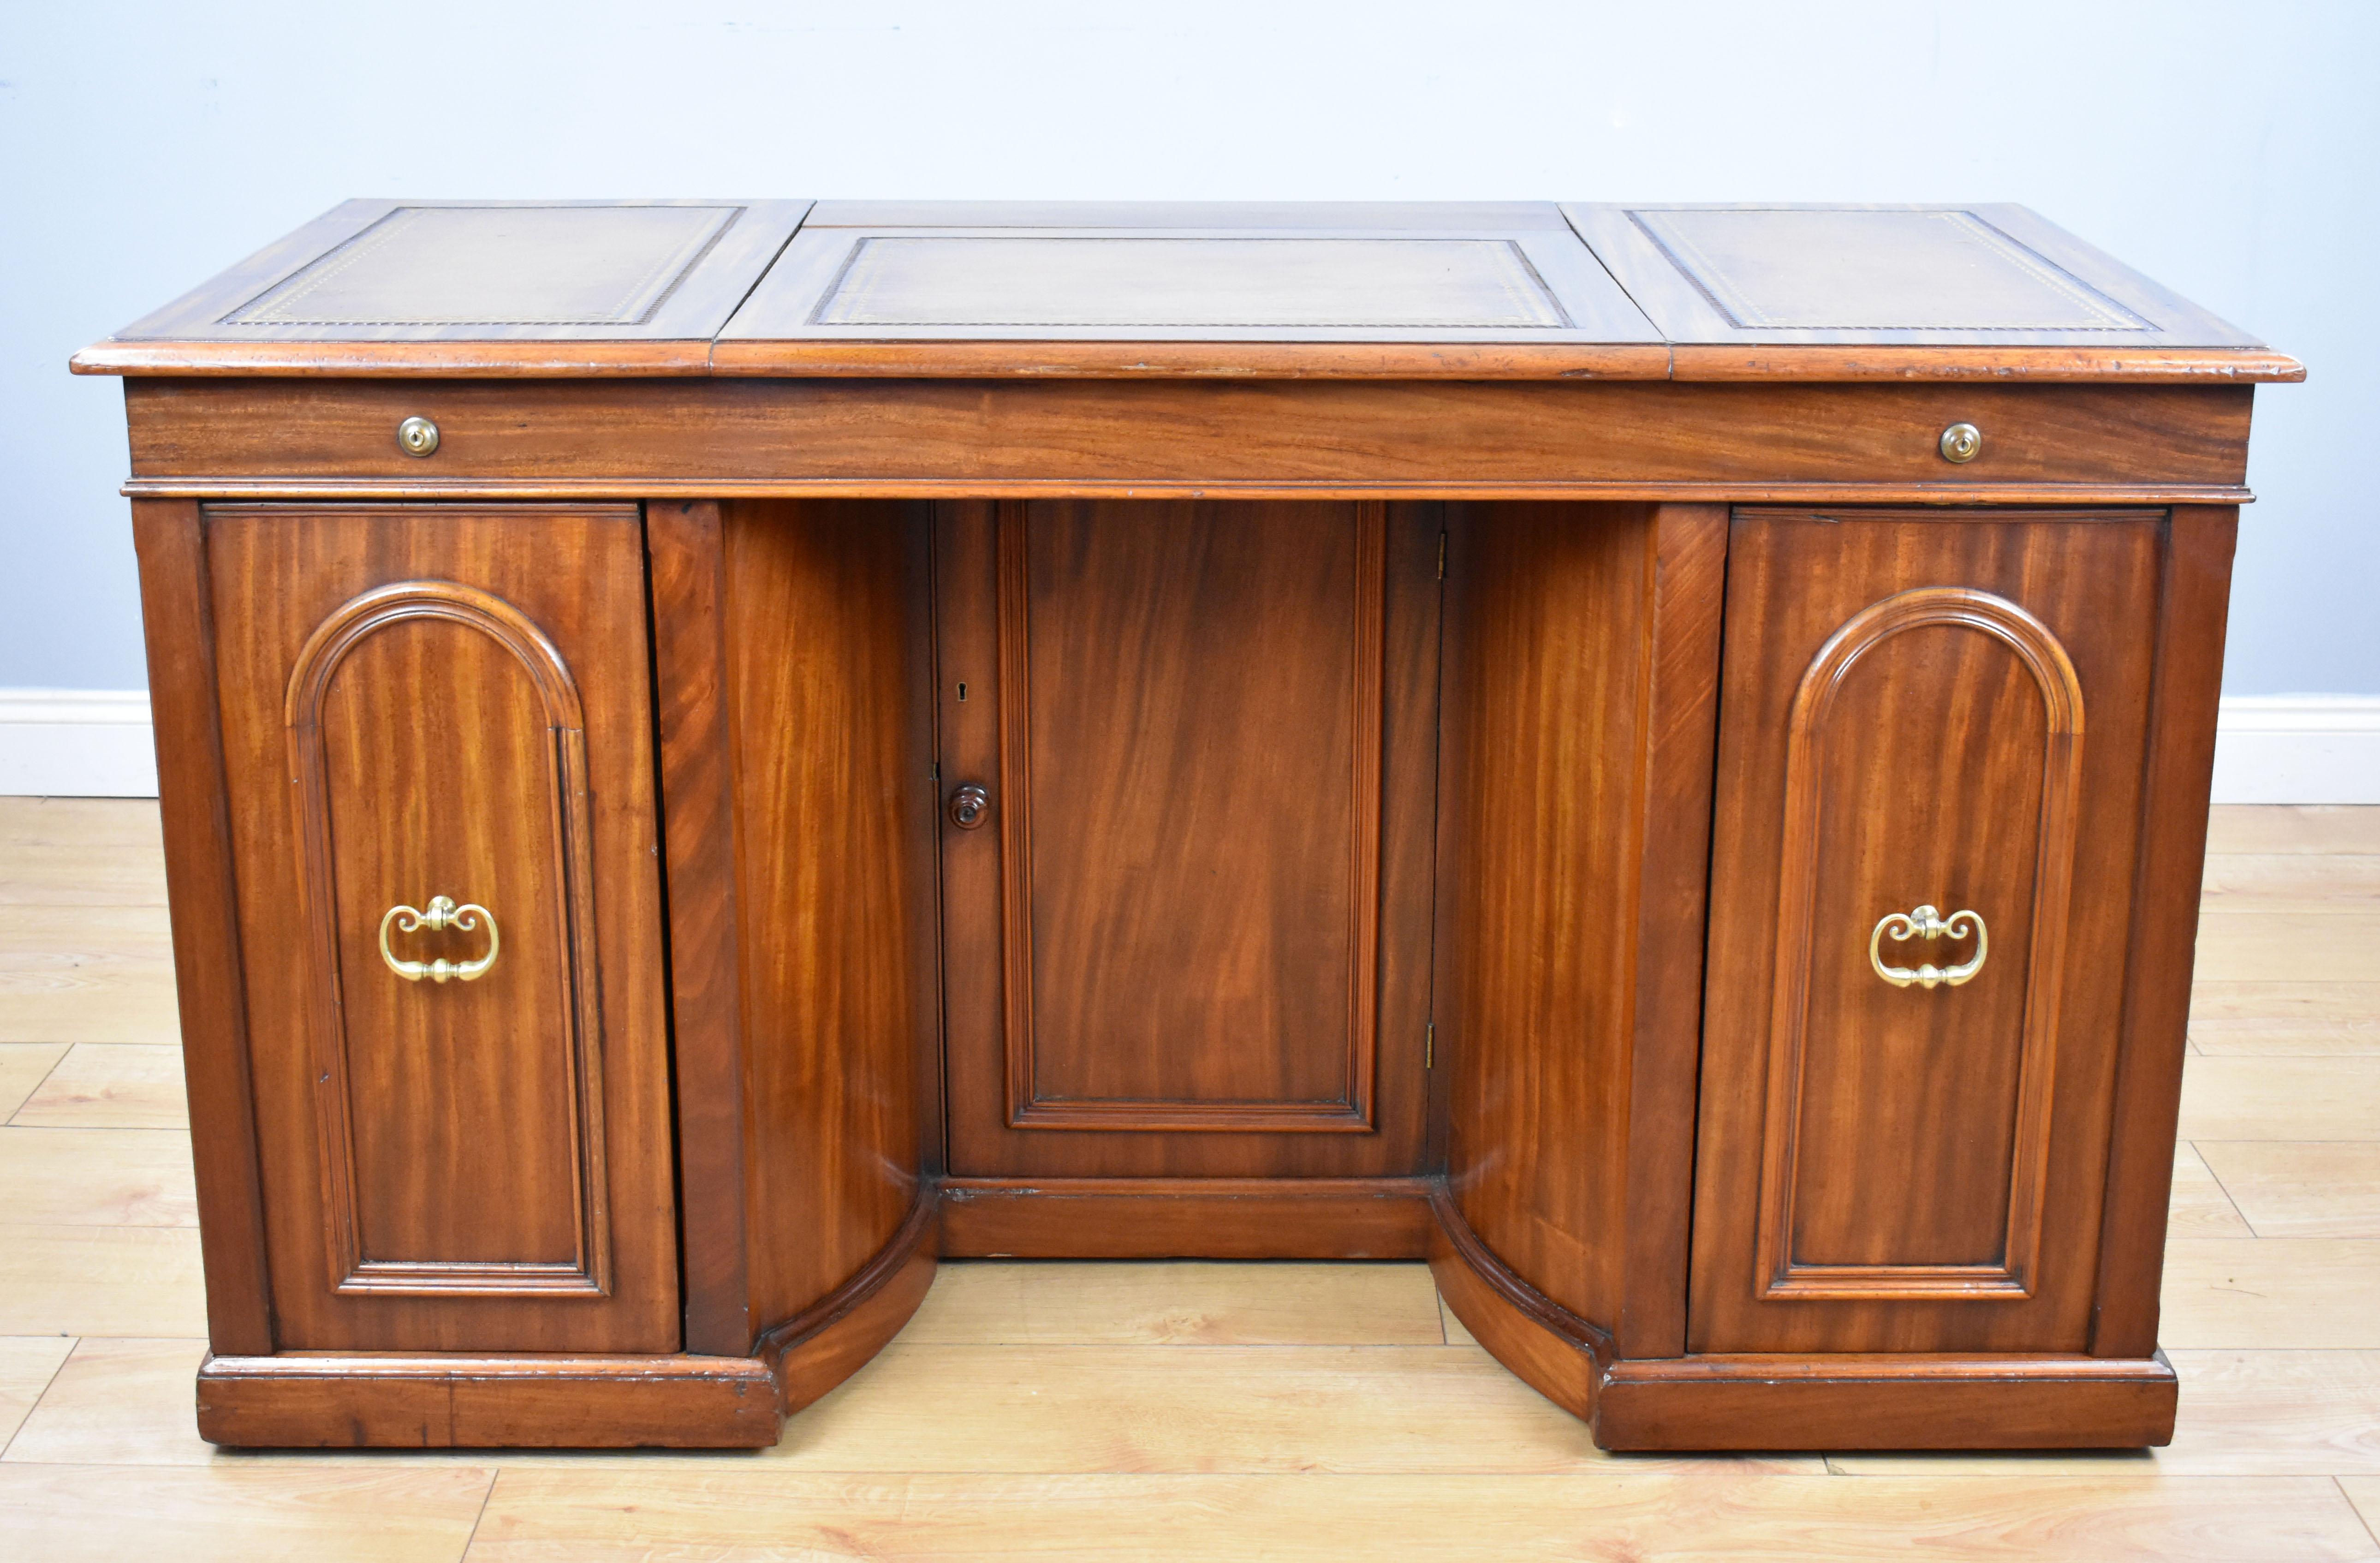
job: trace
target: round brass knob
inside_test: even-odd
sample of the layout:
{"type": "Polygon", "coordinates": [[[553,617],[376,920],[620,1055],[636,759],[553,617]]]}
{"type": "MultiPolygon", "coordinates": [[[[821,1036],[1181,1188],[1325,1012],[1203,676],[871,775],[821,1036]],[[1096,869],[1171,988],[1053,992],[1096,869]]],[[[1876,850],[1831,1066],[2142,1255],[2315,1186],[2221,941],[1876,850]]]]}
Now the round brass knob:
{"type": "Polygon", "coordinates": [[[427,418],[414,416],[404,419],[397,427],[396,436],[399,446],[409,455],[419,458],[426,458],[436,452],[440,443],[440,432],[436,424],[427,418]]]}
{"type": "Polygon", "coordinates": [[[1943,458],[1955,464],[1962,464],[1972,461],[1979,455],[1982,444],[1981,431],[1973,423],[1961,421],[1950,425],[1944,430],[1939,440],[1939,450],[1943,458]]]}

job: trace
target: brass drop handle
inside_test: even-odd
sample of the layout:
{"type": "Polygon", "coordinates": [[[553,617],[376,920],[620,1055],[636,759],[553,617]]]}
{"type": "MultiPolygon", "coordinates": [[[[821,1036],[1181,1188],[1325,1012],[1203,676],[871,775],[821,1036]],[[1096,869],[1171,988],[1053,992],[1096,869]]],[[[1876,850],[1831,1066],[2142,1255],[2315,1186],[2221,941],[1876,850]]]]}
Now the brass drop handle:
{"type": "Polygon", "coordinates": [[[990,805],[990,796],[986,788],[979,784],[969,783],[960,786],[953,794],[948,808],[949,818],[957,828],[967,830],[978,828],[988,816],[990,805]]]}
{"type": "Polygon", "coordinates": [[[425,911],[403,905],[389,908],[379,926],[379,947],[382,958],[393,972],[410,983],[428,978],[442,984],[451,980],[471,982],[485,974],[496,961],[502,945],[496,919],[487,909],[475,903],[458,906],[452,898],[442,895],[432,898],[425,911]],[[391,923],[400,932],[411,933],[422,928],[439,932],[450,927],[466,932],[476,932],[483,919],[489,942],[486,953],[478,959],[457,963],[440,958],[426,962],[398,959],[390,949],[391,923]]]}
{"type": "Polygon", "coordinates": [[[1971,910],[1956,911],[1946,919],[1931,905],[1920,905],[1908,914],[1891,913],[1880,920],[1871,934],[1870,960],[1877,975],[1896,988],[1915,984],[1929,990],[1940,985],[1960,986],[1973,978],[1985,965],[1988,949],[1987,931],[1981,916],[1971,910]],[[1946,968],[1923,963],[1914,970],[1884,964],[1879,945],[1888,934],[1897,941],[1964,937],[1972,933],[1976,944],[1971,960],[1946,968]]]}

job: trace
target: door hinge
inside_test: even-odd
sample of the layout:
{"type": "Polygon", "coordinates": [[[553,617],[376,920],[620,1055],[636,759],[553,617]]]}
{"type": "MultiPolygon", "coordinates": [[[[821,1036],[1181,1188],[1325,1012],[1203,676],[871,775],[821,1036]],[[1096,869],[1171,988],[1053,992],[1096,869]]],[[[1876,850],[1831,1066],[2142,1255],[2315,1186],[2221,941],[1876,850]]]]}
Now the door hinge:
{"type": "Polygon", "coordinates": [[[1425,1050],[1425,1069],[1434,1068],[1434,1041],[1435,1030],[1434,1021],[1426,1024],[1425,1050]]]}
{"type": "Polygon", "coordinates": [[[1448,538],[1447,533],[1442,531],[1438,541],[1437,578],[1441,580],[1445,580],[1446,570],[1448,538]]]}

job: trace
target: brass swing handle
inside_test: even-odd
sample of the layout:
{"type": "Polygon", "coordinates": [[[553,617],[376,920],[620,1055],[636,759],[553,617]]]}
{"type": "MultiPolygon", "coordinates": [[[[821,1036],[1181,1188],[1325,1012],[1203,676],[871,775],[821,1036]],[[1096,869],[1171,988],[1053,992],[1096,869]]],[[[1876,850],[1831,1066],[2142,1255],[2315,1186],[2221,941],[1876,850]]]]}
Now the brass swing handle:
{"type": "Polygon", "coordinates": [[[379,952],[389,969],[404,980],[416,983],[426,977],[441,984],[452,980],[473,981],[485,974],[496,961],[502,943],[494,914],[476,903],[458,907],[452,898],[442,895],[431,899],[426,911],[402,905],[393,907],[384,914],[379,928],[379,952]],[[481,920],[485,922],[489,946],[483,957],[457,963],[440,958],[428,962],[398,959],[390,948],[391,923],[400,932],[410,933],[425,927],[436,932],[451,927],[466,932],[476,932],[481,920]]]}
{"type": "Polygon", "coordinates": [[[1973,978],[1985,965],[1988,948],[1987,932],[1983,919],[1973,910],[1958,910],[1946,919],[1931,905],[1920,905],[1908,914],[1891,913],[1880,920],[1872,933],[1869,951],[1872,965],[1879,977],[1895,987],[1906,987],[1914,983],[1929,990],[1940,985],[1958,986],[1973,978]],[[1880,954],[1880,941],[1888,934],[1895,940],[1956,938],[1973,934],[1976,950],[1970,961],[1946,968],[1923,963],[1914,970],[1885,964],[1880,954]]]}

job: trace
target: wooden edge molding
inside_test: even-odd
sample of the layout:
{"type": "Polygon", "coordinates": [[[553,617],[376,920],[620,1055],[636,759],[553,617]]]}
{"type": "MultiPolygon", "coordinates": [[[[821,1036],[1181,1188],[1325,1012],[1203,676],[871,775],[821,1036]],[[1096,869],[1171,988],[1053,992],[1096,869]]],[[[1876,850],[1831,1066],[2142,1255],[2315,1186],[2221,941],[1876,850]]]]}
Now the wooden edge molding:
{"type": "Polygon", "coordinates": [[[1435,1219],[1428,1258],[1433,1277],[1449,1308],[1487,1350],[1513,1374],[1571,1413],[1591,1421],[1611,1344],[1609,1333],[1545,1297],[1506,1266],[1472,1230],[1443,1182],[1433,1182],[1428,1202],[1435,1219]]]}
{"type": "Polygon", "coordinates": [[[555,378],[633,375],[909,378],[1660,380],[1671,376],[1670,350],[1660,343],[1339,342],[929,340],[518,340],[334,342],[277,341],[106,341],[87,346],[68,361],[73,373],[127,375],[555,378]]]}
{"type": "Polygon", "coordinates": [[[930,1287],[937,1263],[938,1202],[932,1187],[921,1188],[907,1217],[891,1239],[851,1279],[811,1307],[764,1332],[756,1354],[778,1382],[782,1411],[789,1414],[818,1399],[870,1360],[908,1322],[930,1287]]]}
{"type": "Polygon", "coordinates": [[[1680,344],[1672,348],[1672,379],[1680,381],[1792,381],[1814,382],[1929,381],[2121,382],[2127,385],[2301,383],[2307,372],[2298,360],[2268,348],[1917,346],[1895,345],[1680,344]]]}
{"type": "Polygon", "coordinates": [[[1957,380],[2199,384],[2296,383],[2307,376],[2301,362],[2268,348],[1742,344],[1619,344],[949,340],[692,340],[358,342],[102,340],[74,354],[68,364],[75,374],[214,376],[497,377],[520,378],[634,376],[1161,379],[1778,380],[1828,382],[1957,380]]]}
{"type": "Polygon", "coordinates": [[[1428,1253],[1430,1179],[1422,1178],[953,1178],[941,1184],[942,1254],[947,1257],[1157,1259],[1419,1259],[1428,1253]]]}
{"type": "Polygon", "coordinates": [[[264,475],[226,474],[130,479],[118,491],[127,498],[278,501],[562,500],[790,498],[964,499],[1183,498],[1480,501],[1621,501],[1753,505],[1858,505],[2240,506],[2254,502],[2252,492],[2239,486],[2178,484],[2117,485],[2022,482],[1932,484],[1813,482],[1756,484],[1699,482],[1376,482],[1257,481],[1149,482],[912,479],[414,478],[279,478],[264,475]]]}
{"type": "Polygon", "coordinates": [[[2169,1443],[2178,1398],[2178,1377],[2161,1352],[2148,1359],[2106,1359],[2071,1355],[2009,1357],[1845,1354],[1838,1356],[1720,1355],[1612,1362],[1602,1375],[1591,1419],[1597,1444],[1611,1450],[1784,1450],[2141,1447],[2169,1443]]]}
{"type": "Polygon", "coordinates": [[[211,1356],[200,1366],[196,1387],[200,1435],[216,1445],[246,1447],[765,1447],[776,1443],[783,1418],[770,1365],[753,1359],[693,1356],[554,1356],[286,1354],[249,1357],[211,1356]]]}
{"type": "Polygon", "coordinates": [[[701,376],[710,372],[709,340],[686,340],[321,342],[293,341],[100,341],[73,355],[68,367],[76,374],[208,376],[340,376],[438,378],[542,378],[701,376]]]}
{"type": "Polygon", "coordinates": [[[712,347],[710,372],[722,376],[962,378],[1481,379],[1666,379],[1670,375],[1670,350],[1663,344],[1523,344],[1494,342],[1310,342],[988,340],[788,340],[722,339],[712,347]]]}

